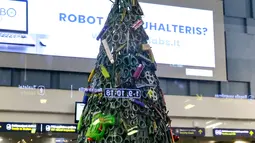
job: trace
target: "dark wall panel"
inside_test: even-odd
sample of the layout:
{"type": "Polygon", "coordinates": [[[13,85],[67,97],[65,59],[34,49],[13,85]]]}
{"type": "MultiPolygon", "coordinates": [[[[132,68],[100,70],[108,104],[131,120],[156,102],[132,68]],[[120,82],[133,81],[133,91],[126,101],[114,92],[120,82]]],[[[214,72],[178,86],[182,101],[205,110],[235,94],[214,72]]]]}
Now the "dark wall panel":
{"type": "Polygon", "coordinates": [[[199,90],[199,94],[203,95],[204,96],[216,96],[214,95],[219,93],[219,86],[218,82],[204,81],[202,81],[198,83],[199,90]]]}
{"type": "Polygon", "coordinates": [[[240,17],[247,17],[247,11],[246,11],[248,7],[247,5],[247,1],[249,0],[226,0],[222,1],[224,2],[224,12],[225,16],[240,17]]]}
{"type": "Polygon", "coordinates": [[[194,95],[199,94],[199,88],[198,81],[190,81],[189,84],[189,95],[193,95],[196,96],[194,95]]]}
{"type": "Polygon", "coordinates": [[[226,32],[226,40],[227,54],[227,58],[245,59],[250,59],[255,56],[254,55],[253,52],[255,51],[253,45],[255,42],[253,41],[254,37],[254,36],[243,33],[230,32],[226,32]]]}
{"type": "Polygon", "coordinates": [[[255,32],[255,19],[247,18],[246,21],[246,26],[247,24],[246,28],[246,32],[249,34],[253,34],[254,36],[255,32]]]}
{"type": "Polygon", "coordinates": [[[228,80],[233,81],[249,81],[251,80],[252,72],[251,73],[252,66],[255,66],[253,59],[255,51],[255,49],[253,46],[253,36],[243,33],[230,32],[226,32],[226,38],[227,58],[227,62],[228,76],[228,80]]]}
{"type": "Polygon", "coordinates": [[[237,95],[248,95],[249,93],[249,84],[244,82],[221,82],[221,94],[235,95],[239,94],[237,95]]]}
{"type": "Polygon", "coordinates": [[[190,91],[191,95],[195,95],[198,94],[204,96],[215,97],[213,96],[216,96],[214,95],[219,93],[219,84],[218,82],[208,81],[191,81],[190,84],[190,91]]]}
{"type": "Polygon", "coordinates": [[[172,79],[168,79],[167,82],[167,94],[170,95],[188,95],[189,93],[188,81],[184,80],[172,79]]]}
{"type": "Polygon", "coordinates": [[[81,87],[85,87],[89,84],[87,82],[88,78],[88,75],[83,73],[84,74],[78,73],[60,73],[59,80],[59,85],[60,89],[72,89],[76,90],[80,88],[81,87]]]}
{"type": "Polygon", "coordinates": [[[16,87],[21,84],[20,83],[21,70],[17,69],[12,69],[12,76],[11,74],[12,77],[11,78],[12,82],[11,80],[12,85],[10,85],[16,87]]]}
{"type": "Polygon", "coordinates": [[[230,94],[243,94],[249,92],[254,95],[255,93],[255,55],[254,57],[255,49],[255,0],[224,0],[224,8],[225,16],[224,14],[225,24],[226,37],[227,59],[227,65],[228,77],[229,83],[225,83],[221,84],[222,92],[226,92],[230,94]],[[238,81],[236,82],[230,82],[232,81],[238,81]],[[243,82],[237,82],[239,81],[245,81],[243,82]]]}
{"type": "Polygon", "coordinates": [[[229,17],[225,17],[224,20],[225,26],[224,24],[225,28],[225,31],[229,31],[238,32],[244,33],[246,30],[245,23],[245,21],[246,23],[245,18],[229,17]]]}
{"type": "Polygon", "coordinates": [[[160,87],[165,95],[166,93],[167,95],[167,79],[165,78],[159,78],[159,81],[160,87]]]}
{"type": "Polygon", "coordinates": [[[35,71],[27,70],[23,70],[19,73],[21,73],[20,78],[20,85],[27,85],[32,86],[34,85],[39,86],[41,85],[45,87],[45,88],[49,88],[51,87],[51,83],[50,72],[48,71],[35,71]]]}
{"type": "Polygon", "coordinates": [[[11,86],[11,70],[9,69],[0,69],[0,85],[3,86],[11,86]]]}
{"type": "Polygon", "coordinates": [[[51,71],[51,88],[55,89],[59,89],[60,85],[60,72],[53,71],[52,73],[51,71]]]}
{"type": "Polygon", "coordinates": [[[251,0],[251,8],[252,18],[255,18],[255,0],[251,0]]]}

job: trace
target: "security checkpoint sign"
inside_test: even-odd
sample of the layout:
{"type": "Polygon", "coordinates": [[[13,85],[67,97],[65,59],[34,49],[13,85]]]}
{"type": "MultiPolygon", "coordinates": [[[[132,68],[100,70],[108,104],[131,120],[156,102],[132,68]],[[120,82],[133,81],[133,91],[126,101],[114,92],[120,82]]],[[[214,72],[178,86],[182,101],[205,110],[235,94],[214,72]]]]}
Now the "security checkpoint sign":
{"type": "Polygon", "coordinates": [[[251,129],[226,129],[220,128],[217,128],[213,129],[213,136],[218,137],[234,137],[232,136],[237,137],[250,137],[254,138],[255,137],[254,132],[255,134],[255,130],[251,129]]]}

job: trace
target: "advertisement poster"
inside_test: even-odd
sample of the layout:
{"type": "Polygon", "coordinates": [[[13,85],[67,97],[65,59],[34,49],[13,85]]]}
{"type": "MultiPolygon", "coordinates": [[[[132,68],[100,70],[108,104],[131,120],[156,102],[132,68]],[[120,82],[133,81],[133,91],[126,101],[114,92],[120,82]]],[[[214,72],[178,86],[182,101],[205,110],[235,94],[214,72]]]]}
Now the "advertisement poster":
{"type": "MultiPolygon", "coordinates": [[[[34,54],[59,56],[83,58],[96,58],[99,51],[100,41],[97,41],[96,38],[103,27],[112,6],[111,2],[107,0],[60,0],[32,0],[27,2],[28,6],[28,12],[27,17],[23,15],[26,13],[22,2],[16,1],[12,3],[0,2],[4,4],[5,8],[0,16],[3,19],[8,19],[8,12],[15,13],[13,10],[8,11],[8,8],[15,6],[19,18],[13,21],[9,20],[7,25],[0,26],[6,29],[10,29],[18,31],[24,31],[24,24],[27,18],[28,22],[27,35],[18,37],[11,35],[6,35],[0,36],[0,51],[25,53],[34,54]]],[[[203,10],[179,7],[144,3],[140,3],[144,13],[143,19],[144,23],[143,26],[150,38],[148,42],[151,46],[157,63],[191,66],[207,67],[214,68],[215,66],[214,28],[213,23],[213,12],[208,10],[203,10]]]]}

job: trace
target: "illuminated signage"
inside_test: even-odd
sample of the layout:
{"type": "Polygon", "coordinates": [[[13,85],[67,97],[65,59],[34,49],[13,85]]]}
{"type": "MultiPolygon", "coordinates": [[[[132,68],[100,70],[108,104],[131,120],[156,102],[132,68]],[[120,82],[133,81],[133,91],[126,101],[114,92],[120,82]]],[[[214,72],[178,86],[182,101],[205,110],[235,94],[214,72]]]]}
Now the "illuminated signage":
{"type": "Polygon", "coordinates": [[[42,124],[42,132],[46,132],[59,133],[76,133],[76,129],[77,129],[76,125],[70,124],[42,124]]]}
{"type": "Polygon", "coordinates": [[[68,139],[62,138],[57,138],[55,139],[56,143],[68,143],[70,141],[68,139]]]}
{"type": "Polygon", "coordinates": [[[251,95],[237,95],[239,94],[235,95],[221,94],[216,94],[215,97],[218,98],[224,98],[239,99],[248,99],[253,100],[255,97],[255,96],[251,95]]]}
{"type": "Polygon", "coordinates": [[[76,125],[74,124],[47,124],[29,123],[25,123],[7,122],[0,122],[0,132],[27,132],[31,133],[42,132],[62,133],[76,133],[76,125]]]}
{"type": "Polygon", "coordinates": [[[225,136],[225,137],[227,136],[232,137],[230,136],[241,137],[255,137],[254,135],[255,131],[255,130],[251,129],[228,129],[217,128],[213,129],[213,135],[216,136],[225,136]]]}
{"type": "Polygon", "coordinates": [[[205,136],[205,129],[203,128],[185,128],[179,127],[175,127],[173,128],[172,129],[173,133],[177,134],[175,135],[184,136],[205,136]]]}
{"type": "MultiPolygon", "coordinates": [[[[15,29],[20,25],[24,25],[27,18],[28,20],[28,33],[36,36],[35,41],[42,44],[35,45],[44,50],[38,50],[33,54],[38,54],[85,58],[95,58],[97,57],[100,44],[96,39],[100,31],[103,27],[106,21],[112,6],[112,2],[105,0],[94,0],[90,1],[78,0],[72,1],[74,0],[32,0],[28,2],[28,8],[25,7],[27,3],[15,2],[8,2],[4,1],[0,3],[2,10],[0,14],[5,15],[15,16],[16,21],[9,21],[12,20],[7,18],[4,26],[9,29],[15,29]],[[61,7],[54,6],[45,8],[50,2],[53,5],[61,5],[61,7]],[[61,31],[65,31],[70,34],[63,35],[61,31]],[[26,17],[26,9],[28,9],[28,17],[26,17]],[[96,7],[101,10],[93,8],[96,7]],[[15,10],[9,8],[15,8],[15,10]],[[13,28],[10,26],[16,26],[13,28]],[[78,35],[74,37],[73,35],[78,35]]],[[[147,42],[154,48],[152,49],[155,57],[158,63],[177,65],[182,65],[214,68],[215,66],[214,32],[213,17],[213,11],[179,7],[145,3],[140,2],[141,6],[145,14],[143,18],[144,22],[143,26],[150,38],[147,42]],[[164,13],[180,13],[183,15],[172,15],[171,18],[166,18],[164,13]],[[153,11],[151,11],[151,7],[153,7],[153,11]]],[[[32,51],[21,51],[26,53],[32,51]]],[[[13,51],[8,49],[11,53],[13,51]]]]}
{"type": "Polygon", "coordinates": [[[129,89],[113,88],[106,88],[104,94],[105,97],[112,98],[141,98],[141,91],[137,89],[129,89]]]}
{"type": "Polygon", "coordinates": [[[42,96],[45,95],[45,86],[41,85],[18,85],[18,87],[21,91],[21,94],[26,95],[38,95],[42,96]]]}
{"type": "Polygon", "coordinates": [[[29,132],[34,133],[39,131],[40,130],[40,126],[39,124],[27,123],[16,123],[4,122],[0,122],[0,132],[29,132]]]}

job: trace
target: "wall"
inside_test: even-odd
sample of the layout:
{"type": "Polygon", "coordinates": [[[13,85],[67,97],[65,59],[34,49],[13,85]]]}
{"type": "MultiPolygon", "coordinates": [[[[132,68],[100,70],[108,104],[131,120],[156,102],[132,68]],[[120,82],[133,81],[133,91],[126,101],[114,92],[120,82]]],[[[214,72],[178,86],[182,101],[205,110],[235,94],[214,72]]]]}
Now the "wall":
{"type": "Polygon", "coordinates": [[[0,122],[24,122],[47,123],[74,123],[74,110],[75,108],[74,103],[77,101],[82,101],[83,93],[76,91],[73,92],[64,90],[46,90],[45,95],[38,95],[38,90],[28,89],[22,89],[10,87],[0,87],[1,94],[0,97],[0,122]]]}
{"type": "MultiPolygon", "coordinates": [[[[165,97],[169,114],[172,118],[173,122],[172,126],[177,127],[202,127],[206,128],[206,136],[212,136],[212,132],[213,124],[218,124],[217,128],[238,128],[251,129],[255,128],[255,115],[248,109],[253,109],[255,101],[251,100],[240,100],[236,99],[232,100],[207,97],[194,97],[170,95],[166,95],[165,97]]],[[[46,94],[43,96],[38,95],[34,90],[26,91],[12,87],[0,87],[0,92],[7,96],[0,96],[0,122],[23,122],[46,123],[74,123],[74,113],[75,109],[74,104],[75,101],[81,101],[83,96],[82,92],[74,91],[72,93],[68,90],[58,90],[50,89],[46,90],[46,94]],[[43,98],[44,102],[40,102],[43,98]]]]}
{"type": "MultiPolygon", "coordinates": [[[[17,87],[20,85],[31,85],[29,86],[38,85],[42,85],[46,87],[44,88],[51,89],[56,89],[77,90],[81,87],[86,87],[88,83],[87,84],[88,73],[81,73],[50,71],[25,70],[23,69],[0,69],[0,86],[6,86],[17,87]]],[[[203,94],[203,96],[207,96],[212,97],[216,94],[233,94],[246,95],[250,94],[250,86],[251,86],[250,82],[230,81],[226,82],[208,81],[185,80],[177,79],[172,79],[160,78],[160,85],[163,90],[165,94],[172,95],[189,95],[193,96],[197,94],[203,94]]]]}
{"type": "MultiPolygon", "coordinates": [[[[19,120],[22,118],[12,119],[12,116],[5,116],[1,112],[11,112],[7,114],[12,114],[12,112],[28,113],[27,121],[34,120],[33,115],[30,119],[30,113],[35,113],[50,116],[67,115],[73,118],[74,110],[74,103],[77,101],[82,101],[83,93],[78,91],[46,89],[45,95],[42,96],[37,94],[37,90],[26,89],[22,89],[11,87],[0,87],[1,94],[6,96],[0,96],[0,118],[1,120],[6,119],[6,121],[19,120]]],[[[238,119],[253,120],[255,119],[255,115],[247,111],[247,109],[252,109],[255,102],[254,100],[242,100],[236,99],[232,100],[228,99],[223,99],[208,97],[194,97],[182,96],[166,95],[165,99],[167,103],[167,107],[170,112],[169,113],[172,117],[199,118],[205,118],[238,119]]],[[[67,123],[75,121],[73,119],[67,123]]]]}
{"type": "MultiPolygon", "coordinates": [[[[181,6],[185,6],[201,8],[215,9],[216,12],[222,12],[222,4],[223,2],[224,9],[226,49],[227,53],[227,68],[228,82],[207,81],[160,78],[161,87],[165,94],[174,95],[189,95],[193,96],[197,94],[202,94],[211,97],[217,94],[239,94],[244,95],[251,94],[255,94],[255,90],[254,86],[255,80],[255,65],[253,55],[255,53],[254,38],[255,29],[254,28],[255,24],[254,20],[255,12],[254,8],[255,4],[254,0],[227,0],[221,1],[217,0],[213,1],[212,0],[206,1],[200,0],[188,1],[172,0],[170,1],[162,0],[162,4],[167,4],[181,6]],[[214,8],[218,7],[218,9],[214,8]]],[[[16,69],[0,68],[0,86],[9,86],[16,87],[19,85],[45,85],[46,88],[51,89],[72,89],[76,90],[80,87],[88,85],[87,84],[86,80],[89,74],[85,73],[53,71],[42,71],[26,69],[16,69]]],[[[66,65],[67,61],[61,59],[61,64],[51,57],[47,57],[46,59],[40,59],[43,56],[27,55],[21,55],[11,60],[18,61],[23,64],[19,68],[26,68],[31,64],[38,69],[50,65],[45,63],[43,67],[43,62],[45,62],[51,59],[53,63],[51,66],[53,69],[59,67],[56,65],[66,65]],[[29,57],[39,58],[39,62],[33,62],[37,60],[28,60],[32,61],[28,63],[23,60],[29,57]]],[[[14,53],[3,53],[0,57],[4,58],[0,61],[10,61],[7,57],[13,57],[14,53]]],[[[74,69],[72,65],[84,65],[74,60],[75,61],[66,67],[70,67],[70,70],[74,69]]],[[[87,62],[84,66],[80,66],[78,70],[92,66],[94,65],[90,62],[87,62]]],[[[8,64],[0,66],[7,67],[15,67],[15,64],[8,62],[8,64]]],[[[154,2],[151,0],[146,0],[146,2],[154,2]]],[[[216,25],[221,23],[219,22],[218,24],[216,19],[216,25]]]]}
{"type": "Polygon", "coordinates": [[[250,82],[250,90],[251,94],[255,94],[255,90],[254,86],[255,80],[255,63],[254,59],[255,45],[254,39],[255,31],[254,27],[255,25],[255,0],[224,0],[224,4],[225,26],[225,31],[227,54],[227,60],[228,80],[233,81],[239,81],[250,82]]]}
{"type": "MultiPolygon", "coordinates": [[[[255,24],[254,20],[255,12],[254,8],[255,4],[254,0],[226,0],[222,1],[218,0],[210,0],[206,1],[202,0],[185,1],[175,0],[168,1],[166,0],[162,0],[161,3],[171,5],[193,7],[205,9],[213,9],[218,14],[222,13],[222,5],[224,6],[225,26],[221,25],[220,17],[214,21],[217,26],[225,27],[225,31],[227,59],[228,82],[207,81],[193,80],[187,80],[164,78],[160,78],[161,86],[165,94],[174,95],[191,95],[202,94],[205,96],[213,96],[216,94],[255,94],[254,82],[255,80],[255,64],[253,58],[254,48],[254,35],[255,31],[254,28],[255,24]]],[[[21,55],[13,53],[1,53],[0,59],[1,57],[0,64],[2,61],[1,67],[18,67],[12,61],[18,62],[20,69],[0,68],[0,86],[11,86],[16,87],[19,85],[43,85],[47,88],[52,89],[73,89],[77,90],[79,87],[88,85],[87,84],[86,80],[89,74],[85,73],[71,72],[49,71],[45,71],[31,70],[31,66],[35,69],[41,69],[46,66],[50,69],[55,70],[60,66],[65,66],[69,68],[68,70],[71,71],[74,69],[80,71],[90,71],[89,67],[93,67],[93,62],[83,62],[81,63],[77,62],[76,58],[72,58],[70,65],[65,64],[71,59],[62,58],[66,60],[61,60],[61,63],[53,57],[47,56],[43,58],[45,56],[31,55],[21,55]],[[84,65],[75,68],[71,65],[84,65]],[[32,56],[31,60],[27,59],[32,56]],[[38,61],[34,59],[38,57],[38,61]],[[50,60],[52,64],[48,64],[50,60]]],[[[144,0],[144,1],[153,3],[153,0],[144,0]]],[[[224,40],[222,36],[221,38],[217,37],[214,38],[218,38],[224,40]]],[[[220,41],[220,43],[224,43],[224,41],[220,41]]]]}

